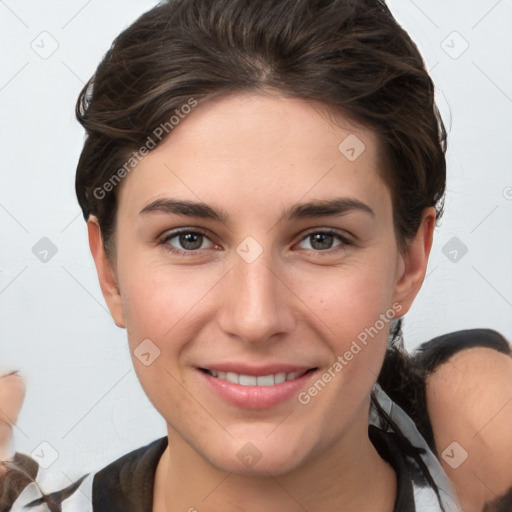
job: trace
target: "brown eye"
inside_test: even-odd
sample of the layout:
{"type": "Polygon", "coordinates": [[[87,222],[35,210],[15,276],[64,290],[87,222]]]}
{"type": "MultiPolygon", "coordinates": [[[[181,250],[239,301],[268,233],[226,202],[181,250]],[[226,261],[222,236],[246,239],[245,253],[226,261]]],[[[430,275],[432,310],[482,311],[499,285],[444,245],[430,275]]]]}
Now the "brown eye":
{"type": "Polygon", "coordinates": [[[178,239],[180,244],[183,249],[190,250],[198,249],[201,247],[203,239],[203,235],[195,233],[189,233],[183,234],[178,235],[178,239]]]}
{"type": "Polygon", "coordinates": [[[165,248],[174,253],[180,254],[199,252],[199,250],[213,247],[214,245],[207,237],[204,233],[188,230],[182,230],[169,233],[160,240],[160,244],[164,245],[165,248]],[[205,242],[209,242],[211,246],[205,245],[205,242]]]}
{"type": "Polygon", "coordinates": [[[333,235],[328,234],[324,233],[318,233],[309,236],[311,245],[314,249],[322,250],[331,249],[334,238],[333,235]]]}
{"type": "Polygon", "coordinates": [[[316,252],[335,250],[338,248],[342,249],[344,246],[351,245],[351,242],[344,236],[334,231],[318,231],[314,232],[311,232],[302,239],[300,243],[302,244],[308,240],[310,247],[300,247],[302,248],[312,250],[316,252]],[[335,243],[337,238],[338,243],[335,243]]]}

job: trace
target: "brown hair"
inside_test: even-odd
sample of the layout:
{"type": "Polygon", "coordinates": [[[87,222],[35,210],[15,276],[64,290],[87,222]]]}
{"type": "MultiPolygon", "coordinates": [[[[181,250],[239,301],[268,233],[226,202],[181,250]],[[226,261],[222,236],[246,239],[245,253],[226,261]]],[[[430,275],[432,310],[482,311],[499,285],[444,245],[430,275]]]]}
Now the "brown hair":
{"type": "Polygon", "coordinates": [[[400,247],[405,248],[408,239],[416,234],[424,207],[436,206],[440,217],[445,187],[446,132],[434,101],[434,87],[417,48],[381,0],[167,0],[144,14],[116,38],[92,77],[81,91],[75,112],[87,135],[76,172],[76,193],[85,218],[91,213],[98,217],[107,252],[112,248],[117,206],[117,182],[129,172],[140,152],[161,125],[167,127],[163,141],[172,131],[169,120],[193,101],[200,102],[218,94],[273,89],[284,95],[322,102],[333,114],[346,113],[377,133],[383,149],[382,175],[392,194],[395,230],[400,247]]]}

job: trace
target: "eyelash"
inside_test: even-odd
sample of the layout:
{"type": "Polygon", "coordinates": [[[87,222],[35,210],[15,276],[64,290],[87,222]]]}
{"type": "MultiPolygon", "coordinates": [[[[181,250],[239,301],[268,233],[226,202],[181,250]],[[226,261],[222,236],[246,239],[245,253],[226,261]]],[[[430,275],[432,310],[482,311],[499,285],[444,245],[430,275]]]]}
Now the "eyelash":
{"type": "MultiPolygon", "coordinates": [[[[168,242],[182,234],[191,234],[200,235],[208,238],[207,233],[199,228],[192,229],[185,228],[168,233],[159,240],[159,244],[164,246],[166,250],[174,254],[185,256],[195,256],[202,249],[190,250],[182,250],[172,247],[168,242]]],[[[345,246],[353,245],[352,241],[338,232],[331,229],[320,230],[316,229],[307,233],[300,239],[299,244],[313,235],[318,234],[330,235],[336,238],[342,242],[341,244],[329,249],[323,250],[305,249],[316,254],[331,254],[341,249],[345,246]]]]}

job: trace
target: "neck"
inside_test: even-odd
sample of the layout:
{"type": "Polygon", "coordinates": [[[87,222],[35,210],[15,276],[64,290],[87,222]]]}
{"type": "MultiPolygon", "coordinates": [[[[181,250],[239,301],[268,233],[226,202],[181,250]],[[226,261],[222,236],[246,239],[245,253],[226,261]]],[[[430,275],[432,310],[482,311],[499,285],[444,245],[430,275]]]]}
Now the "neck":
{"type": "Polygon", "coordinates": [[[373,510],[381,512],[391,512],[394,507],[396,492],[396,476],[394,471],[379,455],[368,437],[368,415],[367,413],[352,424],[339,440],[292,471],[276,476],[270,474],[254,476],[226,472],[216,467],[203,458],[182,438],[169,428],[169,444],[160,460],[155,477],[153,512],[208,512],[212,511],[234,512],[242,509],[246,512],[272,511],[287,512],[302,512],[306,510],[373,510]]]}

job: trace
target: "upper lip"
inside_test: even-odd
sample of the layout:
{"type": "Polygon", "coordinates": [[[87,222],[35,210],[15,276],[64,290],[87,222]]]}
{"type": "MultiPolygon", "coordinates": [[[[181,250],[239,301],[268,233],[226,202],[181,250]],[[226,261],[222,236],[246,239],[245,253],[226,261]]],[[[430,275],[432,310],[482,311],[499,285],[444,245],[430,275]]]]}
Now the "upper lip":
{"type": "Polygon", "coordinates": [[[210,364],[198,367],[199,369],[227,372],[231,372],[243,375],[256,376],[264,376],[281,373],[290,373],[294,372],[303,373],[311,369],[315,369],[315,366],[308,366],[278,363],[259,366],[232,362],[234,363],[228,363],[210,364]]]}

